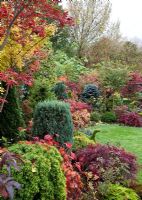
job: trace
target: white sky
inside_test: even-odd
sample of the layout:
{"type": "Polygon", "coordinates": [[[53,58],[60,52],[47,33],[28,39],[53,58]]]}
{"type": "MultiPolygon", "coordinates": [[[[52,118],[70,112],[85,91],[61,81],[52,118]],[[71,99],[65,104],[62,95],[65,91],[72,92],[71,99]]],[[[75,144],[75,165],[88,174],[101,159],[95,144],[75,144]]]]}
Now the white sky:
{"type": "MultiPolygon", "coordinates": [[[[110,0],[110,1],[112,4],[112,12],[111,17],[113,21],[115,21],[119,20],[120,22],[120,29],[123,36],[128,38],[129,39],[138,38],[142,40],[142,0],[110,0]]],[[[63,0],[63,2],[66,2],[66,0],[63,0]]]]}
{"type": "Polygon", "coordinates": [[[110,0],[112,3],[112,19],[115,20],[119,19],[120,23],[121,34],[122,33],[124,37],[125,36],[129,38],[134,38],[136,37],[142,39],[142,0],[110,0]]]}

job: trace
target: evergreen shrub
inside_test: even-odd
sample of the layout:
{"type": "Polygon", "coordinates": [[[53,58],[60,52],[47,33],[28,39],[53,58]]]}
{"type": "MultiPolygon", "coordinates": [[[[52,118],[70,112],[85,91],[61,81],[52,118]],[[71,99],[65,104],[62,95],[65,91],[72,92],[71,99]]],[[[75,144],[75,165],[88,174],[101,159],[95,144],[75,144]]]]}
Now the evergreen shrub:
{"type": "Polygon", "coordinates": [[[53,89],[54,92],[58,100],[63,100],[68,98],[67,95],[66,90],[66,86],[63,82],[60,82],[56,83],[56,84],[53,89]]]}
{"type": "Polygon", "coordinates": [[[111,123],[118,121],[117,120],[116,114],[113,112],[104,112],[106,113],[102,114],[101,119],[102,122],[111,123]]]}
{"type": "Polygon", "coordinates": [[[18,137],[18,129],[19,127],[23,127],[24,125],[23,115],[22,110],[20,106],[20,102],[18,97],[17,92],[15,87],[12,88],[11,87],[7,96],[7,103],[4,104],[4,107],[1,113],[0,114],[0,132],[1,136],[2,136],[10,140],[16,140],[18,137]]]}
{"type": "Polygon", "coordinates": [[[83,92],[81,95],[83,101],[91,100],[89,99],[91,98],[98,98],[100,96],[100,92],[97,86],[93,84],[88,84],[86,85],[85,86],[83,92]]]}
{"type": "Polygon", "coordinates": [[[21,157],[24,162],[20,172],[15,172],[15,171],[12,173],[15,180],[21,184],[21,189],[15,193],[14,200],[38,200],[36,199],[45,200],[45,199],[52,200],[66,200],[66,181],[61,165],[62,161],[62,157],[58,151],[55,147],[48,146],[47,148],[43,147],[38,144],[28,144],[23,143],[19,144],[16,144],[10,147],[9,148],[10,151],[21,155],[21,157]]]}
{"type": "Polygon", "coordinates": [[[57,101],[46,101],[38,103],[34,113],[33,124],[33,131],[32,129],[33,135],[42,137],[47,134],[52,134],[50,135],[58,134],[58,137],[56,137],[57,141],[61,143],[62,144],[66,142],[68,142],[72,143],[73,137],[73,125],[70,110],[69,104],[63,102],[57,101]]]}

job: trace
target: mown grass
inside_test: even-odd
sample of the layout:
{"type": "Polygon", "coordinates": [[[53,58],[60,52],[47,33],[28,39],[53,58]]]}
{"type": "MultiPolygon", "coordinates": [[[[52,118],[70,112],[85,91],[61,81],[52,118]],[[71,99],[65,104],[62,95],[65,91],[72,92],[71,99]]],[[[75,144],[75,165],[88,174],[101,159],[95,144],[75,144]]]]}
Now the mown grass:
{"type": "MultiPolygon", "coordinates": [[[[128,151],[134,153],[137,157],[139,165],[141,165],[142,167],[142,128],[129,127],[116,125],[104,124],[100,124],[90,128],[93,129],[98,129],[102,132],[97,133],[96,140],[97,142],[102,143],[107,143],[120,146],[125,148],[128,151]]],[[[139,172],[138,176],[138,180],[142,183],[142,169],[140,169],[139,172]]]]}

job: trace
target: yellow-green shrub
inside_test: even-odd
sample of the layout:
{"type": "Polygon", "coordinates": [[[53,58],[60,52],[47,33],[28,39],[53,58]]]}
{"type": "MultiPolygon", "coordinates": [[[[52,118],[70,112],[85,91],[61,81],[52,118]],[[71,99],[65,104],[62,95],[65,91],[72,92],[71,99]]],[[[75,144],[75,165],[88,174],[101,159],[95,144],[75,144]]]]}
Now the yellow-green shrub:
{"type": "Polygon", "coordinates": [[[83,148],[90,144],[95,144],[95,141],[91,139],[87,136],[85,136],[87,135],[81,132],[76,132],[74,136],[74,141],[72,149],[73,147],[73,151],[76,151],[78,149],[83,148]]]}
{"type": "Polygon", "coordinates": [[[10,151],[21,155],[24,162],[23,166],[20,172],[13,172],[14,174],[14,179],[22,185],[22,189],[18,191],[16,191],[15,195],[14,200],[32,200],[36,199],[45,200],[66,200],[66,182],[64,174],[61,167],[62,158],[60,154],[56,148],[51,146],[47,149],[46,149],[38,144],[15,144],[9,148],[10,151]]]}

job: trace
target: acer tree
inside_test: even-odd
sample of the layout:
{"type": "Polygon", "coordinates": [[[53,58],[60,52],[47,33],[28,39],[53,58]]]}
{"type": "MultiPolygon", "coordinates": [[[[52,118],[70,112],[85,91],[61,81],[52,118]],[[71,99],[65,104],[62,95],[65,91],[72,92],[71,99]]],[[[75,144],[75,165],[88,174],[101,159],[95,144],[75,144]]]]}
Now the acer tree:
{"type": "Polygon", "coordinates": [[[17,85],[24,84],[31,85],[33,79],[32,75],[39,68],[41,59],[45,58],[45,52],[41,50],[43,46],[47,41],[50,36],[54,34],[57,25],[64,26],[62,25],[68,24],[68,25],[72,24],[72,19],[68,17],[68,13],[63,11],[59,6],[60,0],[49,0],[51,1],[43,0],[6,0],[8,1],[2,0],[0,2],[0,79],[1,83],[4,83],[5,88],[1,87],[2,95],[0,98],[0,112],[2,112],[4,104],[10,88],[17,85]]]}

